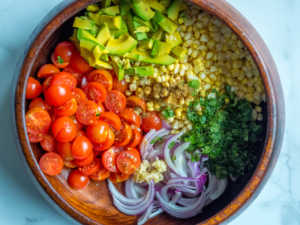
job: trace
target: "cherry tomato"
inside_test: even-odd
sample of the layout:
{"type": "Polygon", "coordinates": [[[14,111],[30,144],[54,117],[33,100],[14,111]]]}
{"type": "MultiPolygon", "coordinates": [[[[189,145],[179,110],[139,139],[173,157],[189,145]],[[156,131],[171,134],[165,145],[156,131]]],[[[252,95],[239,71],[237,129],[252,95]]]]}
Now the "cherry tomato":
{"type": "Polygon", "coordinates": [[[114,143],[115,136],[114,133],[111,128],[109,128],[106,140],[103,143],[97,144],[94,145],[94,150],[97,151],[103,151],[109,149],[114,143]]]}
{"type": "Polygon", "coordinates": [[[88,176],[83,175],[81,172],[75,169],[71,171],[68,177],[68,183],[70,186],[72,188],[76,190],[82,189],[88,184],[89,180],[88,176]]]}
{"type": "Polygon", "coordinates": [[[40,97],[38,97],[34,99],[30,102],[28,109],[29,107],[29,110],[37,107],[41,108],[45,110],[50,111],[51,109],[51,107],[45,103],[43,99],[40,97]]]}
{"type": "Polygon", "coordinates": [[[105,151],[102,155],[102,163],[105,169],[109,170],[111,172],[117,172],[116,159],[117,155],[119,154],[120,150],[117,148],[112,147],[112,148],[109,149],[105,151]]]}
{"type": "Polygon", "coordinates": [[[87,97],[92,100],[96,102],[97,103],[101,103],[105,101],[107,94],[107,92],[104,86],[101,84],[97,82],[89,82],[85,90],[86,90],[87,97]]]}
{"type": "Polygon", "coordinates": [[[132,148],[128,148],[124,151],[123,151],[117,156],[116,161],[117,167],[119,171],[123,174],[131,175],[131,174],[135,172],[137,168],[139,168],[141,161],[140,155],[138,151],[136,149],[132,148]]]}
{"type": "Polygon", "coordinates": [[[110,111],[114,112],[118,114],[124,110],[126,106],[126,97],[121,92],[114,90],[113,90],[108,93],[106,98],[105,101],[105,107],[110,111]]]}
{"type": "Polygon", "coordinates": [[[83,125],[82,124],[77,121],[79,120],[77,120],[75,115],[74,115],[70,117],[73,121],[77,127],[78,129],[78,134],[77,134],[78,136],[81,131],[82,133],[81,129],[83,128],[83,125]]]}
{"type": "Polygon", "coordinates": [[[46,134],[45,134],[42,141],[41,140],[40,144],[43,149],[44,150],[50,152],[54,151],[55,149],[55,138],[54,140],[53,136],[46,134]]]}
{"type": "Polygon", "coordinates": [[[140,127],[141,123],[141,117],[131,108],[127,108],[123,110],[120,114],[121,118],[125,120],[125,121],[138,127],[140,127]]]}
{"type": "Polygon", "coordinates": [[[83,136],[77,136],[72,145],[72,154],[73,158],[78,159],[83,159],[87,158],[91,153],[92,155],[93,150],[93,146],[91,142],[87,137],[82,135],[83,136]]]}
{"type": "Polygon", "coordinates": [[[86,136],[85,132],[82,130],[78,131],[77,137],[78,136],[86,136]]]}
{"type": "Polygon", "coordinates": [[[63,72],[67,72],[72,74],[74,78],[75,77],[76,78],[77,82],[78,85],[81,81],[83,75],[79,73],[73,69],[69,66],[67,67],[63,70],[63,72]]]}
{"type": "Polygon", "coordinates": [[[91,154],[89,154],[86,158],[82,159],[75,159],[74,162],[77,166],[81,167],[86,166],[92,163],[95,157],[94,154],[94,152],[91,152],[91,154]]]}
{"type": "Polygon", "coordinates": [[[75,114],[77,110],[77,102],[75,98],[72,98],[66,102],[62,105],[58,107],[54,108],[54,109],[55,116],[59,116],[57,117],[64,116],[71,116],[75,114]]]}
{"type": "Polygon", "coordinates": [[[120,130],[121,126],[121,122],[120,117],[116,114],[112,112],[104,112],[101,114],[100,115],[99,119],[106,122],[112,127],[116,130],[120,130]]]}
{"type": "Polygon", "coordinates": [[[28,137],[30,142],[33,143],[38,143],[43,140],[44,134],[38,133],[40,134],[36,134],[28,133],[28,137]]]}
{"type": "Polygon", "coordinates": [[[121,80],[120,82],[117,78],[114,78],[113,81],[113,90],[116,90],[123,93],[127,90],[127,84],[125,80],[121,80]]]}
{"type": "Polygon", "coordinates": [[[69,142],[73,140],[76,136],[78,131],[76,125],[70,117],[61,117],[57,119],[52,123],[52,133],[57,141],[62,142],[69,142]]]}
{"type": "Polygon", "coordinates": [[[102,181],[106,179],[110,176],[110,172],[106,169],[100,164],[101,165],[99,170],[95,173],[91,175],[90,176],[91,179],[95,181],[102,181]]]}
{"type": "Polygon", "coordinates": [[[116,183],[120,183],[125,181],[128,180],[129,176],[130,175],[118,173],[111,173],[109,179],[111,182],[116,183]]]}
{"type": "Polygon", "coordinates": [[[132,137],[132,129],[127,123],[123,123],[123,127],[122,125],[121,130],[116,132],[115,137],[115,146],[120,147],[122,147],[128,145],[132,137]]]}
{"type": "Polygon", "coordinates": [[[142,139],[142,135],[138,128],[134,128],[133,131],[133,137],[129,145],[128,146],[128,147],[132,147],[133,148],[139,145],[142,139]]]}
{"type": "Polygon", "coordinates": [[[81,80],[80,81],[80,87],[84,90],[86,90],[87,84],[88,86],[88,81],[86,76],[83,76],[81,80]]]}
{"type": "Polygon", "coordinates": [[[88,72],[92,69],[86,61],[81,57],[79,52],[78,51],[74,51],[76,52],[73,52],[70,62],[70,67],[79,73],[83,74],[88,72]]]}
{"type": "Polygon", "coordinates": [[[41,108],[35,107],[27,112],[25,117],[26,121],[26,125],[28,133],[37,136],[40,134],[46,134],[48,131],[50,127],[51,123],[51,119],[49,113],[45,110],[41,108]]]}
{"type": "Polygon", "coordinates": [[[44,64],[39,70],[37,74],[37,77],[40,78],[45,78],[53,75],[60,72],[60,70],[52,64],[44,64]]]}
{"type": "Polygon", "coordinates": [[[88,126],[86,131],[87,133],[87,135],[92,142],[97,143],[97,144],[102,143],[106,140],[108,133],[109,127],[107,123],[102,121],[97,121],[97,122],[93,124],[88,126]]]}
{"type": "Polygon", "coordinates": [[[50,176],[54,176],[59,174],[62,171],[64,164],[62,159],[61,156],[56,153],[52,152],[47,152],[49,153],[42,154],[44,155],[40,158],[39,163],[41,170],[46,174],[50,176]]]}
{"type": "Polygon", "coordinates": [[[75,89],[77,85],[77,81],[75,77],[70,73],[66,72],[61,72],[56,74],[55,74],[52,79],[50,83],[50,85],[63,85],[68,87],[72,90],[74,90],[75,89]]]}
{"type": "Polygon", "coordinates": [[[38,81],[32,77],[29,77],[27,82],[26,95],[26,99],[32,99],[37,97],[41,94],[42,90],[42,87],[39,81],[38,81]]]}
{"type": "Polygon", "coordinates": [[[43,92],[44,91],[50,87],[51,82],[53,78],[53,76],[50,76],[46,78],[45,79],[42,85],[43,92]]]}
{"type": "Polygon", "coordinates": [[[79,102],[77,110],[76,115],[77,120],[82,124],[86,125],[90,125],[96,122],[98,118],[97,115],[98,110],[98,106],[95,102],[89,100],[85,101],[79,102]]]}
{"type": "Polygon", "coordinates": [[[152,129],[158,130],[162,128],[162,122],[160,118],[157,113],[153,112],[149,113],[147,113],[147,115],[143,118],[142,123],[142,129],[144,132],[148,132],[152,129]]]}
{"type": "Polygon", "coordinates": [[[51,85],[49,88],[44,91],[45,100],[48,105],[53,106],[60,106],[67,102],[72,97],[72,93],[70,88],[66,86],[62,85],[51,85]]]}
{"type": "Polygon", "coordinates": [[[97,82],[103,85],[107,90],[111,90],[113,86],[113,79],[111,73],[109,71],[102,69],[96,69],[98,70],[94,70],[88,74],[87,78],[88,82],[97,82]]]}
{"type": "Polygon", "coordinates": [[[97,110],[97,116],[100,116],[104,111],[105,113],[105,109],[102,103],[101,103],[96,104],[98,105],[97,110]]]}
{"type": "Polygon", "coordinates": [[[73,95],[77,102],[77,103],[81,103],[80,102],[88,100],[86,95],[83,90],[79,88],[75,88],[73,92],[73,95]]]}
{"type": "Polygon", "coordinates": [[[81,173],[87,176],[89,176],[98,172],[100,169],[101,168],[100,159],[98,159],[96,158],[92,163],[86,166],[80,167],[78,169],[81,173]]]}
{"type": "Polygon", "coordinates": [[[74,45],[70,42],[66,41],[59,43],[56,47],[52,56],[51,59],[54,65],[60,68],[64,68],[68,66],[71,59],[72,54],[75,49],[74,45]]]}
{"type": "Polygon", "coordinates": [[[77,166],[73,161],[64,160],[64,166],[68,168],[72,168],[71,169],[78,167],[77,166]]]}
{"type": "Polygon", "coordinates": [[[59,155],[66,161],[72,161],[74,159],[72,155],[72,146],[71,142],[64,142],[66,143],[61,142],[57,142],[56,145],[56,150],[59,155]]]}
{"type": "Polygon", "coordinates": [[[136,96],[131,96],[127,98],[127,106],[134,108],[137,107],[141,108],[145,113],[146,109],[146,104],[144,100],[136,96]]]}

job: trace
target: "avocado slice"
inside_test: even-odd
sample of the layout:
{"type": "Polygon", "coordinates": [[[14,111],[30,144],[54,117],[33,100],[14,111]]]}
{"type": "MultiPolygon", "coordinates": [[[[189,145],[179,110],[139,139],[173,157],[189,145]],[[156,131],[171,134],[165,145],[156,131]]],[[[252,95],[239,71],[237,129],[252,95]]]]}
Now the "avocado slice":
{"type": "Polygon", "coordinates": [[[133,67],[125,70],[125,73],[131,75],[136,75],[144,77],[146,76],[150,76],[154,74],[154,68],[151,66],[141,66],[137,67],[133,67]]]}
{"type": "Polygon", "coordinates": [[[151,8],[151,7],[146,1],[142,0],[132,0],[132,8],[135,14],[144,20],[148,21],[149,20],[154,17],[155,13],[151,8]]]}
{"type": "Polygon", "coordinates": [[[88,50],[92,51],[94,47],[98,45],[103,51],[105,49],[103,45],[100,43],[98,41],[92,34],[87,31],[82,29],[78,29],[77,32],[77,39],[78,39],[80,44],[80,48],[84,48],[88,50]]]}
{"type": "Polygon", "coordinates": [[[117,38],[124,34],[128,33],[128,30],[126,22],[125,23],[124,19],[122,19],[121,24],[121,25],[120,29],[116,30],[118,29],[115,29],[111,31],[114,37],[117,38]]]}
{"type": "Polygon", "coordinates": [[[161,13],[157,11],[153,19],[163,30],[169,33],[174,33],[176,31],[177,27],[177,25],[168,18],[161,13]]]}
{"type": "Polygon", "coordinates": [[[180,36],[179,32],[175,31],[177,32],[175,32],[171,34],[166,34],[166,42],[170,44],[172,47],[172,48],[177,46],[181,44],[182,43],[181,34],[180,36]]]}
{"type": "Polygon", "coordinates": [[[169,54],[172,48],[172,47],[173,46],[168,43],[157,40],[154,40],[153,45],[152,51],[151,51],[150,55],[153,57],[165,55],[169,54]]]}
{"type": "Polygon", "coordinates": [[[130,11],[131,5],[130,0],[120,0],[120,14],[121,16],[125,16],[130,13],[130,11]]]}
{"type": "Polygon", "coordinates": [[[75,28],[79,28],[81,29],[90,31],[92,34],[96,34],[98,30],[98,29],[94,21],[87,18],[88,17],[82,16],[81,17],[77,17],[74,19],[73,26],[75,28]]]}
{"type": "Polygon", "coordinates": [[[143,40],[139,42],[139,47],[143,49],[148,49],[146,50],[151,49],[152,49],[154,40],[152,39],[145,39],[147,40],[143,40]]]}
{"type": "Polygon", "coordinates": [[[116,74],[118,78],[118,80],[123,80],[125,75],[125,71],[122,64],[121,63],[119,59],[120,58],[115,57],[111,57],[111,60],[114,71],[116,74]]]}
{"type": "Polygon", "coordinates": [[[88,5],[86,9],[87,9],[88,12],[98,12],[100,9],[98,5],[96,4],[90,4],[92,5],[88,5]]]}
{"type": "Polygon", "coordinates": [[[165,10],[165,6],[156,0],[148,0],[148,3],[151,7],[152,8],[158,11],[163,12],[165,10]]]}
{"type": "Polygon", "coordinates": [[[111,0],[102,0],[101,4],[102,2],[102,7],[105,8],[109,7],[111,4],[111,0]]]}
{"type": "Polygon", "coordinates": [[[183,7],[181,7],[183,3],[182,0],[173,0],[173,1],[167,10],[167,14],[170,19],[174,21],[176,21],[178,17],[179,13],[182,8],[183,7]]]}
{"type": "Polygon", "coordinates": [[[97,40],[100,44],[105,45],[107,41],[111,38],[111,34],[109,29],[107,25],[108,24],[103,24],[100,28],[98,33],[96,37],[97,40]]]}
{"type": "Polygon", "coordinates": [[[107,54],[103,54],[102,56],[101,54],[100,60],[102,60],[106,62],[110,61],[109,60],[109,56],[107,54]]]}
{"type": "Polygon", "coordinates": [[[161,4],[166,8],[170,5],[171,1],[172,0],[160,0],[160,4],[161,4]]]}
{"type": "Polygon", "coordinates": [[[117,16],[101,15],[102,14],[98,15],[97,21],[95,22],[99,25],[103,25],[102,24],[106,23],[110,29],[120,29],[121,27],[122,20],[121,16],[117,16]]]}
{"type": "Polygon", "coordinates": [[[150,21],[146,21],[136,16],[133,16],[133,20],[135,23],[140,25],[141,26],[145,26],[149,28],[151,30],[153,30],[153,27],[150,21]]]}
{"type": "Polygon", "coordinates": [[[143,32],[137,32],[136,35],[136,39],[139,41],[148,39],[147,33],[143,32]]]}
{"type": "Polygon", "coordinates": [[[117,5],[115,6],[113,6],[101,9],[101,13],[102,12],[107,15],[111,16],[115,16],[119,14],[120,12],[119,6],[117,5]]]}
{"type": "Polygon", "coordinates": [[[188,49],[178,46],[176,46],[176,47],[172,49],[172,53],[180,59],[184,58],[186,56],[187,50],[188,49]]]}
{"type": "Polygon", "coordinates": [[[120,56],[125,54],[125,53],[129,52],[136,47],[137,43],[137,41],[132,37],[128,34],[123,34],[125,35],[121,35],[118,39],[110,39],[107,44],[106,49],[110,55],[116,55],[120,56]]]}
{"type": "Polygon", "coordinates": [[[151,57],[147,52],[134,49],[133,51],[126,54],[124,56],[130,59],[135,61],[139,61],[147,63],[155,64],[166,65],[172,64],[177,60],[169,55],[166,55],[154,57],[151,57]]]}

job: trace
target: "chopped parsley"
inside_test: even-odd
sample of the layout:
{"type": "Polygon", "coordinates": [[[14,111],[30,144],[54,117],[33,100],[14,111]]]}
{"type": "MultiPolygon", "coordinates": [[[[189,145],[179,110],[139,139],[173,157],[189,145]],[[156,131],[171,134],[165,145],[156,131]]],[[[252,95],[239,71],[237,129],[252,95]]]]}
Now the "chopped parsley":
{"type": "Polygon", "coordinates": [[[64,62],[63,58],[61,56],[57,56],[57,60],[58,64],[63,64],[64,62]]]}
{"type": "Polygon", "coordinates": [[[174,140],[173,142],[171,142],[168,146],[169,149],[172,149],[175,145],[176,144],[174,140]]]}
{"type": "Polygon", "coordinates": [[[162,116],[166,119],[173,117],[175,116],[173,115],[175,115],[173,110],[171,108],[167,108],[165,109],[161,112],[162,116]]]}
{"type": "Polygon", "coordinates": [[[150,143],[150,144],[154,144],[162,140],[162,137],[157,137],[153,139],[152,139],[150,143]]]}
{"type": "Polygon", "coordinates": [[[191,143],[187,151],[191,154],[192,161],[200,161],[199,151],[210,158],[205,162],[209,168],[217,177],[222,178],[228,176],[238,177],[244,174],[245,170],[252,167],[257,159],[256,144],[259,140],[262,129],[261,125],[257,124],[252,118],[252,107],[251,103],[245,100],[237,98],[228,86],[225,94],[220,94],[214,90],[215,98],[204,97],[200,97],[189,105],[187,112],[187,118],[192,122],[193,128],[183,136],[183,140],[191,143]],[[195,108],[200,105],[203,113],[199,114],[195,108]]]}

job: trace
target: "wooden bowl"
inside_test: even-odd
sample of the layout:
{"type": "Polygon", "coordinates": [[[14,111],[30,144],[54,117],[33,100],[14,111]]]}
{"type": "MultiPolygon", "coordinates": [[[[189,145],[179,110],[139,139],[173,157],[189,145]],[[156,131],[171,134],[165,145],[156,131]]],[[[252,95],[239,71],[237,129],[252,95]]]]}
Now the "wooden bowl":
{"type": "MultiPolygon", "coordinates": [[[[28,77],[34,74],[41,65],[49,61],[49,55],[59,40],[67,39],[71,32],[72,18],[81,11],[89,4],[97,2],[99,0],[81,0],[75,1],[65,0],[62,4],[55,8],[43,21],[34,33],[29,50],[26,54],[16,79],[14,109],[16,131],[20,147],[32,174],[44,191],[55,204],[76,220],[84,224],[136,224],[136,216],[126,216],[113,207],[105,182],[99,183],[90,183],[88,187],[80,191],[75,191],[69,188],[65,180],[65,173],[55,177],[49,177],[44,175],[38,166],[38,162],[41,152],[38,146],[29,143],[25,128],[25,110],[26,106],[25,91],[28,77]]],[[[255,169],[233,183],[231,182],[223,195],[217,200],[205,208],[202,214],[187,220],[181,220],[173,218],[165,214],[151,220],[148,224],[194,224],[211,225],[221,223],[241,211],[257,196],[270,174],[278,158],[282,140],[284,127],[284,106],[283,95],[277,70],[269,51],[263,41],[255,30],[240,13],[223,0],[191,0],[196,4],[225,22],[240,38],[250,51],[260,71],[263,80],[266,93],[265,117],[266,121],[264,142],[258,147],[261,153],[260,158],[255,169]]]]}

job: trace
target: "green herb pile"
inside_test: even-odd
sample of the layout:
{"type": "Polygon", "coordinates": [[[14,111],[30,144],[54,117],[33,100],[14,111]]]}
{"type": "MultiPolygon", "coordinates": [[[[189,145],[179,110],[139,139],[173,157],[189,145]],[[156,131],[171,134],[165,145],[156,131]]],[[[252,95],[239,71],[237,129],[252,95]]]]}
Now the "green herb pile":
{"type": "Polygon", "coordinates": [[[237,177],[244,174],[245,170],[253,167],[254,163],[257,159],[257,148],[255,145],[259,140],[260,135],[262,131],[262,126],[258,124],[252,118],[252,105],[246,100],[238,99],[228,86],[225,94],[221,94],[215,91],[210,95],[204,98],[200,97],[189,105],[187,117],[193,124],[193,129],[186,133],[183,137],[184,141],[192,143],[187,151],[190,152],[193,161],[200,161],[199,149],[202,155],[207,155],[208,159],[206,163],[210,171],[215,174],[218,178],[223,178],[228,176],[237,177]],[[201,108],[201,114],[197,113],[200,106],[201,108]]]}

